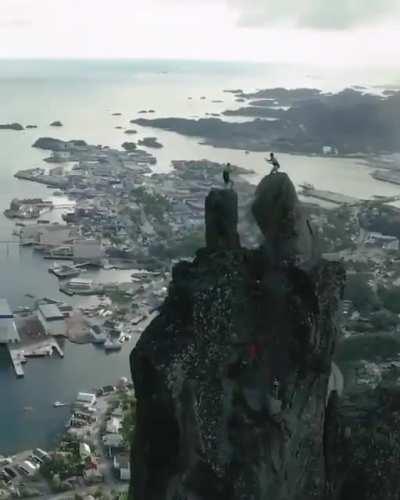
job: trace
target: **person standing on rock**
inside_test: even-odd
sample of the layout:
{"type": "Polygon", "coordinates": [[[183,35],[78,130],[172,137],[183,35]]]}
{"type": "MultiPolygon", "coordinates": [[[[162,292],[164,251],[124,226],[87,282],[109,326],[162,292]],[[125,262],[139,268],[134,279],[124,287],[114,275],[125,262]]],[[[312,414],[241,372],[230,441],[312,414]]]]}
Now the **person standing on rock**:
{"type": "Polygon", "coordinates": [[[230,187],[232,190],[233,186],[233,182],[230,177],[231,173],[231,164],[229,163],[227,163],[223,171],[223,177],[224,183],[226,188],[230,187]]]}
{"type": "Polygon", "coordinates": [[[265,160],[270,163],[271,163],[273,167],[270,173],[270,175],[277,173],[280,167],[280,165],[273,152],[270,153],[270,158],[265,160]]]}

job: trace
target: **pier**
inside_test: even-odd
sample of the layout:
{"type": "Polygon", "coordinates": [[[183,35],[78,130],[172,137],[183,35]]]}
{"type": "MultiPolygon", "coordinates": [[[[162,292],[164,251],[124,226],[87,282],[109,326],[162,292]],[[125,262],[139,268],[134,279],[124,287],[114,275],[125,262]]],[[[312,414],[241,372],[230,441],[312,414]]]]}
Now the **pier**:
{"type": "Polygon", "coordinates": [[[24,377],[23,363],[25,363],[26,359],[23,353],[19,350],[15,350],[8,346],[8,348],[11,360],[16,374],[18,378],[24,377]]]}
{"type": "Polygon", "coordinates": [[[18,378],[24,377],[24,373],[23,364],[27,363],[27,358],[35,358],[52,356],[54,350],[60,358],[64,358],[64,353],[55,338],[50,338],[30,346],[19,347],[8,345],[8,349],[10,357],[15,373],[18,378]]]}

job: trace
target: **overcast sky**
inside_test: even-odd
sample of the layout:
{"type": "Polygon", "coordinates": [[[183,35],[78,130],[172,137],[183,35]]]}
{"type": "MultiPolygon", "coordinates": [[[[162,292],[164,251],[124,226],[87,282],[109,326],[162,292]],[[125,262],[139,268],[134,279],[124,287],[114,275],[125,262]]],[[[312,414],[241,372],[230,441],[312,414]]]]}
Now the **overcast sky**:
{"type": "Polygon", "coordinates": [[[0,57],[113,58],[174,58],[322,63],[340,65],[397,65],[400,59],[400,0],[0,0],[0,57]]]}

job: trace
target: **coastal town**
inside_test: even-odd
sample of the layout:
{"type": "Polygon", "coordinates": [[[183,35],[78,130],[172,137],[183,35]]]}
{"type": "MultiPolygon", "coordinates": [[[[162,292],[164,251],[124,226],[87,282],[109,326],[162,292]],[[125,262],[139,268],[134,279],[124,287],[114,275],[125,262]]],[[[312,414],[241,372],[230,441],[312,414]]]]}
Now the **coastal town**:
{"type": "Polygon", "coordinates": [[[0,457],[0,498],[29,498],[36,497],[52,499],[84,498],[123,499],[131,474],[128,444],[131,440],[135,413],[135,403],[132,386],[127,379],[123,378],[115,384],[99,388],[95,393],[78,393],[75,402],[54,402],[54,408],[69,406],[70,412],[65,432],[55,450],[49,451],[37,448],[19,453],[12,457],[0,457]]]}
{"type": "MultiPolygon", "coordinates": [[[[191,258],[204,242],[204,201],[211,188],[223,186],[222,174],[224,165],[209,161],[174,161],[170,171],[164,174],[152,172],[157,159],[132,143],[124,143],[121,149],[89,145],[85,142],[41,138],[33,146],[50,151],[46,166],[15,173],[17,179],[47,185],[53,199],[63,199],[61,221],[52,218],[55,202],[40,198],[13,199],[4,214],[15,223],[13,235],[21,246],[30,248],[48,263],[48,272],[55,276],[65,300],[48,297],[33,297],[30,306],[20,306],[12,311],[6,299],[0,299],[0,342],[7,349],[17,377],[24,377],[24,365],[31,358],[64,357],[61,339],[80,344],[92,343],[108,352],[118,352],[126,342],[133,346],[145,327],[157,313],[167,294],[172,267],[177,260],[191,258]],[[123,281],[102,281],[85,278],[85,274],[126,270],[130,279],[123,281]]],[[[400,348],[398,337],[400,330],[400,274],[398,270],[400,229],[400,210],[393,205],[397,197],[379,197],[363,200],[328,191],[323,191],[305,183],[298,189],[309,219],[317,234],[321,253],[326,258],[345,262],[348,275],[342,318],[342,339],[338,349],[337,360],[349,383],[356,387],[371,386],[390,376],[400,375],[400,364],[396,361],[400,348]],[[331,203],[329,208],[319,205],[320,200],[331,203]]],[[[75,401],[54,401],[54,411],[67,405],[70,409],[64,433],[55,450],[44,450],[39,448],[0,459],[0,498],[71,498],[72,491],[84,498],[121,498],[131,476],[127,435],[133,432],[135,413],[133,387],[125,378],[91,392],[78,387],[75,401]]],[[[249,213],[255,190],[251,181],[252,171],[232,165],[231,178],[239,200],[239,230],[243,242],[249,247],[259,245],[259,236],[249,213]]]]}

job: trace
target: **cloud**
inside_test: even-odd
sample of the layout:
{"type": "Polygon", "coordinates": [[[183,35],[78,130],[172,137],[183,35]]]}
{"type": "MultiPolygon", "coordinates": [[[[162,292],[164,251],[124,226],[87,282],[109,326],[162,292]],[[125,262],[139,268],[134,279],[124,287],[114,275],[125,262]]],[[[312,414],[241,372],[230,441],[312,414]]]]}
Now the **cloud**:
{"type": "Polygon", "coordinates": [[[238,17],[238,24],[243,27],[260,27],[281,24],[291,27],[327,30],[341,30],[368,25],[376,25],[387,19],[392,19],[400,14],[400,0],[274,0],[227,0],[228,4],[235,9],[238,17]]]}

